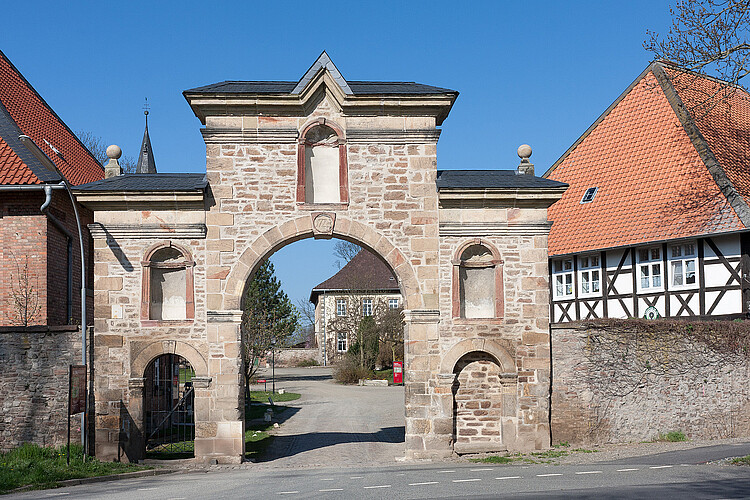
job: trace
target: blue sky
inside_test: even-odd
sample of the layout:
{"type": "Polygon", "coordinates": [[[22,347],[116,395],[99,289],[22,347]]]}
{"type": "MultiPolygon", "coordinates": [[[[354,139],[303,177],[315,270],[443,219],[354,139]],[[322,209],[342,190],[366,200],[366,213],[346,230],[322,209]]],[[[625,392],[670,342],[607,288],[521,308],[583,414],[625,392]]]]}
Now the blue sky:
{"type": "MultiPolygon", "coordinates": [[[[0,34],[0,48],[74,131],[85,130],[121,146],[126,155],[136,156],[143,134],[142,104],[147,96],[151,110],[149,128],[158,169],[162,172],[205,172],[205,151],[199,130],[200,125],[181,94],[183,90],[223,80],[298,80],[322,50],[326,50],[346,79],[414,81],[458,90],[460,94],[444,126],[438,146],[438,169],[512,169],[518,164],[516,149],[522,143],[531,144],[537,173],[542,174],[638,75],[651,59],[642,46],[647,29],[663,32],[669,28],[669,2],[634,0],[626,2],[595,1],[449,2],[440,0],[327,3],[316,2],[190,1],[100,2],[30,2],[5,13],[12,17],[0,34]]],[[[272,259],[285,288],[293,299],[308,297],[310,288],[337,271],[330,243],[307,240],[281,249],[272,259]]]]}

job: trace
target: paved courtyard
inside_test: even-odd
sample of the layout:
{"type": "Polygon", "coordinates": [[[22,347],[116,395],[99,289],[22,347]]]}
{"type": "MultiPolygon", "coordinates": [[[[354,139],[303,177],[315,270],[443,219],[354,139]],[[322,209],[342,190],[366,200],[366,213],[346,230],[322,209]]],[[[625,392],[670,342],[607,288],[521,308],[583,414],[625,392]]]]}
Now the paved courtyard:
{"type": "MultiPolygon", "coordinates": [[[[331,377],[331,368],[292,368],[276,369],[276,390],[282,389],[303,394],[301,399],[284,404],[292,408],[280,416],[285,419],[274,433],[275,437],[262,463],[274,467],[291,467],[385,465],[392,464],[396,458],[404,456],[404,388],[399,386],[381,387],[346,386],[335,383],[331,377]]],[[[262,374],[270,381],[271,369],[262,374]]]]}

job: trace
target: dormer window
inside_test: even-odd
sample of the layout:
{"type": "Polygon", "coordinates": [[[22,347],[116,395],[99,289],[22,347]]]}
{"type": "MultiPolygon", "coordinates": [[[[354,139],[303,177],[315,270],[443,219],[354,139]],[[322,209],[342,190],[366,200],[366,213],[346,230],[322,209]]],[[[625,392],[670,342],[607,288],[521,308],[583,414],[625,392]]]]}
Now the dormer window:
{"type": "Polygon", "coordinates": [[[585,192],[580,202],[581,204],[588,203],[592,202],[598,191],[598,187],[589,187],[585,192]]]}
{"type": "Polygon", "coordinates": [[[332,123],[321,118],[305,128],[300,136],[298,151],[298,168],[297,201],[312,204],[335,204],[348,202],[348,176],[346,150],[346,144],[341,130],[332,123]]]}

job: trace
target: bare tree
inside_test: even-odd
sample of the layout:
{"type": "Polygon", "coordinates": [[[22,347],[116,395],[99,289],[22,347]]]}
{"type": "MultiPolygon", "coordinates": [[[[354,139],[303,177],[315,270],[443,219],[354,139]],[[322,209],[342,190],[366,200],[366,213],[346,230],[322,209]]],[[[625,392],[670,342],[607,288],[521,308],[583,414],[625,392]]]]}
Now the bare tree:
{"type": "MultiPolygon", "coordinates": [[[[107,145],[101,137],[97,136],[90,132],[81,130],[76,134],[85,147],[90,151],[100,165],[104,165],[108,162],[108,158],[106,154],[107,145]]],[[[124,173],[134,173],[136,168],[136,161],[130,156],[123,155],[119,160],[119,163],[122,168],[124,173]]]]}
{"type": "Polygon", "coordinates": [[[747,39],[750,32],[750,0],[678,0],[675,7],[669,9],[672,16],[672,25],[665,35],[649,30],[647,39],[644,43],[644,48],[653,53],[656,59],[666,59],[683,69],[683,78],[693,77],[697,74],[714,76],[724,80],[725,84],[714,86],[703,98],[703,103],[694,103],[693,107],[704,108],[703,113],[712,108],[710,103],[719,100],[726,100],[736,90],[736,86],[750,71],[750,44],[747,39]]]}
{"type": "Polygon", "coordinates": [[[359,245],[345,240],[337,240],[334,245],[334,256],[339,258],[341,260],[337,260],[338,267],[341,268],[355,257],[362,249],[359,245]]]}
{"type": "Polygon", "coordinates": [[[317,347],[317,340],[315,336],[315,305],[308,300],[299,299],[296,301],[295,308],[297,309],[299,318],[299,325],[297,330],[293,336],[295,343],[305,342],[307,348],[312,348],[317,347]]]}
{"type": "Polygon", "coordinates": [[[33,324],[37,320],[42,308],[42,304],[39,295],[38,276],[31,271],[29,264],[29,257],[27,254],[22,265],[11,251],[11,256],[15,264],[16,270],[16,277],[11,272],[11,299],[12,307],[16,316],[17,324],[25,327],[33,324]]]}

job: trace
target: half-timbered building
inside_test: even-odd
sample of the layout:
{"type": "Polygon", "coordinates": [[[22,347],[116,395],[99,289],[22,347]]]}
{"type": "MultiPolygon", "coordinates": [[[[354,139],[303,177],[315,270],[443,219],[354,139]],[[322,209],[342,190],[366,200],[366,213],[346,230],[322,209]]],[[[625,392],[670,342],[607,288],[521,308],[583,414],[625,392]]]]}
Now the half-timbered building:
{"type": "Polygon", "coordinates": [[[549,209],[549,217],[553,224],[549,239],[551,314],[552,323],[600,318],[653,317],[744,317],[748,313],[750,229],[750,94],[742,88],[681,70],[667,63],[657,62],[650,64],[543,176],[571,185],[560,201],[549,209]]]}

